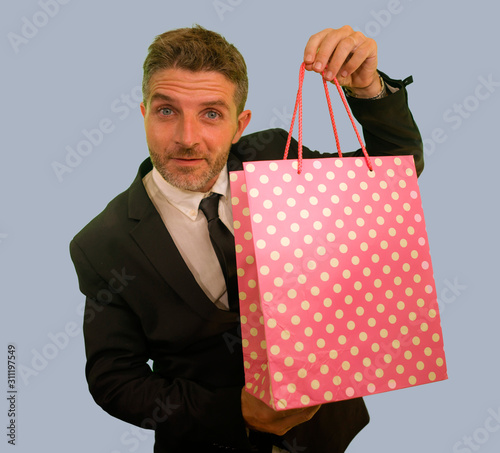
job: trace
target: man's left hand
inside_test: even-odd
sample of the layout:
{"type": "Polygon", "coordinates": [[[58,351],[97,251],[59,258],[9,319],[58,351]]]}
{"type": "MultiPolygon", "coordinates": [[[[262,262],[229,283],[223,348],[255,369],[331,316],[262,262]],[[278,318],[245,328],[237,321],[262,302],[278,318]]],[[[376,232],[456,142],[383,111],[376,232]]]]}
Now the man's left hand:
{"type": "Polygon", "coordinates": [[[374,40],[365,36],[360,32],[355,32],[351,27],[347,25],[339,29],[326,29],[311,36],[305,48],[304,55],[305,68],[322,74],[330,82],[335,76],[341,85],[348,88],[358,97],[368,98],[376,96],[382,88],[377,71],[377,45],[374,40]]]}

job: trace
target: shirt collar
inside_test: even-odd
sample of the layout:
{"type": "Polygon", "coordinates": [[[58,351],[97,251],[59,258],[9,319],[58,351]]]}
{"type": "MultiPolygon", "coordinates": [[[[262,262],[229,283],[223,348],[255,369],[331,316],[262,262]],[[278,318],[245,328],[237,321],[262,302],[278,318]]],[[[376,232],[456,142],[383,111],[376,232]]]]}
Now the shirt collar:
{"type": "Polygon", "coordinates": [[[177,188],[166,181],[161,175],[155,167],[152,171],[152,178],[159,191],[166,199],[170,204],[192,220],[195,221],[198,215],[199,205],[202,199],[208,196],[212,193],[216,193],[221,195],[223,199],[227,200],[229,196],[229,189],[227,169],[227,164],[222,170],[212,189],[208,193],[196,192],[177,188]]]}

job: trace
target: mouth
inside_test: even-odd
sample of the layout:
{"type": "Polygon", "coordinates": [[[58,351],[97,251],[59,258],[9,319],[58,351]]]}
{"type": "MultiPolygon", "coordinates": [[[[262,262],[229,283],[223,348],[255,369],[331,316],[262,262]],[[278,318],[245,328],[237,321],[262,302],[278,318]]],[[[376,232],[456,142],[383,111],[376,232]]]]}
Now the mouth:
{"type": "Polygon", "coordinates": [[[170,159],[176,163],[176,164],[181,165],[195,165],[200,163],[204,161],[205,160],[204,158],[190,157],[174,157],[170,159]]]}

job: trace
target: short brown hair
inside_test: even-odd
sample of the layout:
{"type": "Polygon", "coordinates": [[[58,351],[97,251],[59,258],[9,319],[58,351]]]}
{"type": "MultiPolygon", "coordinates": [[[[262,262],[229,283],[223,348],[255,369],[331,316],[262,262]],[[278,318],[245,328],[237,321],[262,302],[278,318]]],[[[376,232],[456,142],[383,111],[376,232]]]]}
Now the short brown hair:
{"type": "Polygon", "coordinates": [[[183,28],[169,31],[157,36],[149,48],[143,67],[143,80],[142,87],[144,102],[146,103],[149,96],[149,82],[154,73],[160,70],[176,68],[192,71],[214,71],[220,73],[236,85],[234,99],[239,114],[244,108],[248,92],[248,81],[246,64],[243,57],[234,45],[228,43],[224,37],[217,33],[206,29],[198,25],[191,28],[183,28]]]}

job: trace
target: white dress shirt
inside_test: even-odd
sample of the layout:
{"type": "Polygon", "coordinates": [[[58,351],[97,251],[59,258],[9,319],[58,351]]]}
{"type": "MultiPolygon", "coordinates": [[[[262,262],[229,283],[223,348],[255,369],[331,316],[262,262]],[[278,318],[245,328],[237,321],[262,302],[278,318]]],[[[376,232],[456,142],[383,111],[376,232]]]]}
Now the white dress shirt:
{"type": "Polygon", "coordinates": [[[221,172],[216,182],[209,193],[194,192],[177,188],[168,183],[155,168],[143,178],[143,183],[150,198],[160,215],[182,257],[198,283],[210,300],[220,309],[228,310],[228,299],[225,281],[219,262],[210,240],[206,217],[199,208],[200,201],[211,193],[217,193],[221,195],[219,199],[219,217],[234,235],[232,212],[227,170],[226,166],[221,172]]]}

